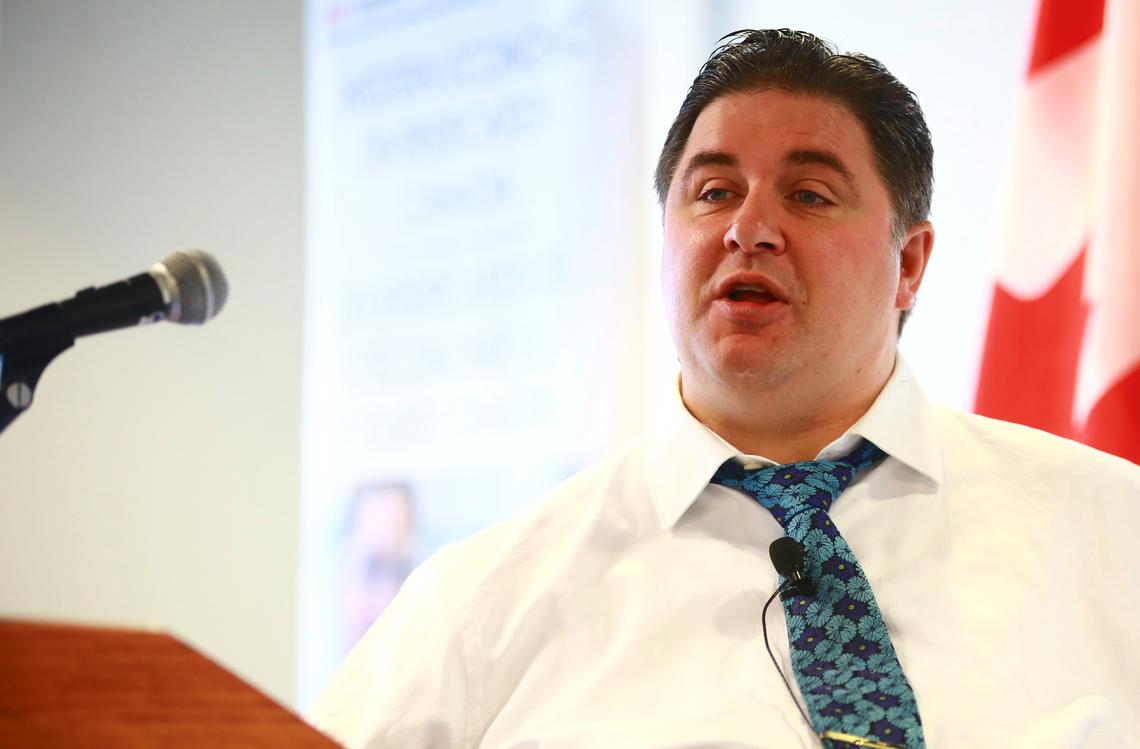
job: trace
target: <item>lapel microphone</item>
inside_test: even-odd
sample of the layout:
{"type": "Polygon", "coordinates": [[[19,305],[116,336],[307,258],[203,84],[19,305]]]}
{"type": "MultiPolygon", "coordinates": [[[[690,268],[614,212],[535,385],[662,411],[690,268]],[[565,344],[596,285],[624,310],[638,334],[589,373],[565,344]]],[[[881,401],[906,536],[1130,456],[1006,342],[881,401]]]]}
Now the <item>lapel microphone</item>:
{"type": "Polygon", "coordinates": [[[770,558],[777,573],[785,578],[784,584],[777,587],[763,607],[761,618],[764,644],[772,663],[784,684],[792,701],[802,717],[810,732],[818,737],[809,717],[801,705],[795,691],[784,674],[771,648],[768,635],[767,622],[767,613],[769,607],[778,595],[783,600],[802,594],[810,595],[815,593],[815,585],[806,574],[804,567],[804,551],[802,545],[796,540],[786,536],[782,536],[774,541],[769,547],[770,558]]]}
{"type": "Polygon", "coordinates": [[[775,668],[810,732],[817,738],[825,749],[841,746],[854,746],[878,749],[901,749],[897,746],[832,731],[817,732],[778,663],[769,643],[766,621],[768,608],[778,594],[783,601],[798,595],[815,595],[815,586],[804,570],[804,550],[799,542],[784,535],[769,546],[769,553],[774,569],[786,580],[769,598],[762,611],[762,627],[765,647],[775,668]]]}
{"type": "Polygon", "coordinates": [[[786,600],[797,595],[810,595],[815,593],[815,587],[813,581],[807,576],[804,566],[804,551],[802,546],[798,541],[786,536],[782,536],[773,542],[769,548],[770,557],[776,572],[785,578],[785,582],[780,591],[780,600],[786,600]]]}

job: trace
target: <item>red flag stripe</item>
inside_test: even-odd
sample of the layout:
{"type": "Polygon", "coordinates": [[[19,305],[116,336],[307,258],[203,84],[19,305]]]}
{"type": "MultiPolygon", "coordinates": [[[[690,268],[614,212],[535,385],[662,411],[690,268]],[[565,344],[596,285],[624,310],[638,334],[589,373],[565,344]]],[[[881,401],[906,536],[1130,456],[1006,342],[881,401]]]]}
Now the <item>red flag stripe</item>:
{"type": "Polygon", "coordinates": [[[1140,279],[1140,228],[1134,206],[1140,184],[1133,177],[1140,153],[1135,145],[1140,113],[1136,74],[1140,43],[1140,7],[1135,0],[1041,0],[1026,89],[1019,154],[1013,171],[1023,189],[1010,192],[1012,223],[1001,235],[1002,249],[975,404],[977,412],[1045,429],[1140,463],[1140,308],[1133,279],[1140,279]],[[1061,240],[1046,257],[1056,262],[1042,266],[1025,247],[1049,247],[1049,236],[1061,240]],[[1052,222],[1053,230],[1027,242],[1024,237],[1052,222]],[[1039,165],[1056,163],[1069,169],[1042,170],[1039,165]],[[1078,255],[1063,252],[1084,245],[1078,255]],[[1048,186],[1035,196],[1034,185],[1048,186]],[[1045,199],[1064,196],[1069,202],[1045,199]]]}
{"type": "Polygon", "coordinates": [[[1101,33],[1104,17],[1104,0],[1041,0],[1034,41],[1027,74],[1030,78],[1040,70],[1068,54],[1083,44],[1095,38],[1101,33]]]}
{"type": "Polygon", "coordinates": [[[1103,394],[1091,411],[1084,428],[1077,437],[1085,443],[1140,464],[1140,366],[1132,370],[1103,394]]]}
{"type": "Polygon", "coordinates": [[[1020,423],[1073,438],[1072,411],[1077,370],[1088,308],[1081,295],[1086,251],[1082,249],[1073,263],[1043,296],[1022,301],[995,284],[989,324],[976,396],[975,411],[986,416],[1020,423]]]}

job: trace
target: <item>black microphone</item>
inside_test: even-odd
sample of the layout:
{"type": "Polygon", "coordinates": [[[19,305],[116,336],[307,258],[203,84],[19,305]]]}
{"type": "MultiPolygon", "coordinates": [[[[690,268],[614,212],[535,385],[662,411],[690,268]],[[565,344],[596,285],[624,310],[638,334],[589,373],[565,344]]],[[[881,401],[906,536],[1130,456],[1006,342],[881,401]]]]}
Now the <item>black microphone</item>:
{"type": "Polygon", "coordinates": [[[46,305],[0,320],[0,353],[38,339],[54,340],[69,339],[163,320],[185,324],[201,324],[215,316],[224,306],[228,293],[228,285],[218,261],[200,249],[174,252],[147,271],[106,286],[83,289],[70,299],[46,305]]]}
{"type": "Polygon", "coordinates": [[[777,573],[785,578],[785,583],[780,592],[781,601],[797,595],[811,595],[815,593],[815,587],[813,581],[808,577],[804,568],[804,551],[802,545],[797,541],[787,536],[783,536],[774,541],[769,548],[769,552],[772,563],[777,573]]]}
{"type": "Polygon", "coordinates": [[[767,610],[778,594],[782,601],[799,594],[814,594],[816,588],[804,570],[804,550],[799,542],[787,536],[782,536],[769,545],[769,555],[777,573],[785,578],[785,583],[777,588],[768,599],[763,608],[761,618],[764,644],[771,661],[809,730],[814,734],[815,730],[810,719],[797,699],[795,692],[782,670],[770,646],[767,627],[767,610]]]}
{"type": "Polygon", "coordinates": [[[44,305],[0,320],[0,433],[31,405],[35,388],[44,370],[55,357],[72,346],[78,337],[165,320],[185,324],[201,324],[215,316],[223,307],[228,295],[228,284],[218,262],[200,249],[174,252],[145,272],[109,285],[84,289],[70,299],[44,305]]]}

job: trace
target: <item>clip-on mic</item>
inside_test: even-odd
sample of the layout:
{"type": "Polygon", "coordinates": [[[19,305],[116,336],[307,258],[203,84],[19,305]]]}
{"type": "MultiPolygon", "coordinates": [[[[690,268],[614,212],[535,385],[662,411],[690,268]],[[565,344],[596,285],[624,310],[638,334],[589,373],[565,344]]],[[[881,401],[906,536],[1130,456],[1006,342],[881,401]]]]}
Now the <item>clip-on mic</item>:
{"type": "Polygon", "coordinates": [[[900,749],[894,745],[828,730],[818,733],[803,709],[771,650],[767,634],[766,617],[768,607],[778,594],[783,601],[799,595],[812,596],[816,591],[814,582],[807,576],[804,565],[804,549],[799,542],[785,535],[773,542],[768,549],[775,570],[784,578],[784,583],[778,587],[765,604],[762,614],[762,625],[765,645],[772,662],[805,722],[824,747],[847,746],[867,747],[871,749],[900,749]]]}
{"type": "Polygon", "coordinates": [[[804,568],[804,550],[800,543],[790,537],[784,536],[774,541],[769,548],[770,557],[776,572],[785,578],[785,582],[779,591],[781,600],[785,600],[796,595],[815,595],[815,584],[807,575],[804,568]]]}
{"type": "Polygon", "coordinates": [[[796,540],[786,536],[782,536],[774,541],[769,548],[770,557],[776,572],[786,579],[767,600],[762,612],[762,627],[764,643],[770,658],[789,694],[811,732],[815,734],[815,729],[799,702],[795,693],[780,667],[770,646],[766,621],[768,608],[778,595],[783,600],[799,595],[815,595],[815,586],[812,580],[808,577],[804,568],[804,551],[802,545],[796,540]]]}

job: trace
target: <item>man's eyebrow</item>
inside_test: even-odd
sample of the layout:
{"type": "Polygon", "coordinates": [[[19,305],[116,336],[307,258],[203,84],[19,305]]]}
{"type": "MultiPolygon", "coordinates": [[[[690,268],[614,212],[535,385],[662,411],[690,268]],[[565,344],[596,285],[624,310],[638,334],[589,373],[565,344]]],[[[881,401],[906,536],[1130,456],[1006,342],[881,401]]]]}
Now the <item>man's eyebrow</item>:
{"type": "Polygon", "coordinates": [[[705,150],[698,152],[691,157],[686,165],[681,177],[682,182],[688,181],[694,172],[701,167],[710,165],[734,167],[738,165],[738,161],[736,157],[726,152],[705,150]]]}
{"type": "Polygon", "coordinates": [[[827,167],[839,174],[848,184],[852,189],[856,187],[854,176],[838,156],[829,151],[813,150],[792,150],[784,158],[785,164],[793,166],[816,164],[827,167]]]}

